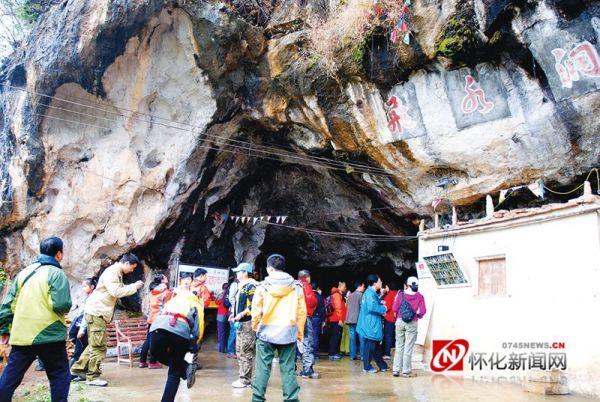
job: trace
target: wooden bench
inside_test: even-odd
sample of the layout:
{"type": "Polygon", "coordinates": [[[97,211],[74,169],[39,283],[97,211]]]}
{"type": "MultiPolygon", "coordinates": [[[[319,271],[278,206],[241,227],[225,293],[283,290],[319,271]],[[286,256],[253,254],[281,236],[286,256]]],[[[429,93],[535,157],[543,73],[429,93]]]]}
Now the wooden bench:
{"type": "Polygon", "coordinates": [[[145,318],[135,318],[133,319],[117,319],[107,327],[107,343],[108,347],[116,347],[117,351],[117,363],[128,363],[130,367],[133,367],[133,362],[134,348],[139,347],[143,344],[147,336],[147,323],[145,318]],[[127,357],[121,357],[124,350],[123,355],[127,357]]]}

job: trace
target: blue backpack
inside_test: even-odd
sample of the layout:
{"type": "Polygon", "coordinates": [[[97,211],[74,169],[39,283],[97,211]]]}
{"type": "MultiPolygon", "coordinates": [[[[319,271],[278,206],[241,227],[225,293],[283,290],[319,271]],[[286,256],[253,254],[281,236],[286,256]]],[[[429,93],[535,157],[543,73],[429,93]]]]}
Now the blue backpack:
{"type": "Polygon", "coordinates": [[[401,303],[399,307],[399,314],[401,318],[404,322],[408,323],[413,321],[416,315],[416,313],[406,299],[405,296],[404,292],[398,292],[402,294],[402,299],[401,303]]]}

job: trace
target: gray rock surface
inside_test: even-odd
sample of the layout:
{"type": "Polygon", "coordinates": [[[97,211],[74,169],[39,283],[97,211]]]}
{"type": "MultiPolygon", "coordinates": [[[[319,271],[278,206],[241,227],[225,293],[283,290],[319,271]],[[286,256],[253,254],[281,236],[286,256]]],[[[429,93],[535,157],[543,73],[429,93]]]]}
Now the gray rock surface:
{"type": "Polygon", "coordinates": [[[483,208],[483,197],[509,185],[526,184],[539,178],[564,185],[573,184],[599,162],[598,120],[594,114],[600,104],[600,16],[597,3],[586,3],[580,14],[565,16],[556,4],[543,1],[516,5],[509,1],[457,2],[416,0],[411,6],[412,44],[390,44],[387,36],[373,31],[371,41],[353,49],[356,64],[332,78],[306,52],[307,31],[317,22],[336,15],[343,6],[332,0],[279,1],[259,19],[225,3],[197,1],[67,0],[42,15],[27,43],[3,65],[0,169],[3,201],[1,215],[4,266],[12,273],[34,256],[40,238],[53,234],[64,237],[67,247],[66,267],[73,280],[92,275],[129,249],[140,253],[149,269],[167,269],[176,260],[226,266],[245,260],[261,263],[269,252],[282,250],[296,267],[340,268],[359,271],[374,267],[389,272],[411,269],[416,251],[414,242],[387,242],[327,237],[266,223],[242,224],[214,220],[214,213],[243,216],[286,215],[288,226],[346,233],[415,235],[420,217],[431,215],[431,201],[445,196],[466,216],[477,216],[483,208]],[[459,55],[438,56],[436,41],[450,21],[470,17],[478,33],[468,60],[459,55]],[[432,184],[446,174],[459,180],[446,194],[432,184]],[[330,169],[325,161],[298,159],[308,155],[337,160],[339,170],[330,169]],[[354,162],[383,170],[367,172],[349,166],[354,162]]]}

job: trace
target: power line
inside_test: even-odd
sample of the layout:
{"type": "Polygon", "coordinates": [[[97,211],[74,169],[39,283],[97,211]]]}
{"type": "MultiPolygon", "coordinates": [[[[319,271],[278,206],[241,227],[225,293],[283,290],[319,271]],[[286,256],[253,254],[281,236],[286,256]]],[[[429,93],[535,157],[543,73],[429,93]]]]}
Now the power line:
{"type": "MultiPolygon", "coordinates": [[[[338,162],[333,166],[334,162],[328,162],[328,166],[313,162],[313,157],[304,156],[297,154],[293,155],[289,153],[279,154],[255,148],[253,143],[247,143],[249,146],[240,146],[228,143],[223,140],[219,140],[220,142],[213,140],[210,141],[217,145],[221,145],[230,146],[237,149],[240,149],[244,152],[237,152],[243,154],[255,152],[262,153],[266,155],[250,155],[256,157],[279,161],[281,160],[267,155],[274,155],[286,158],[292,158],[303,162],[307,161],[313,164],[299,163],[308,166],[323,166],[328,168],[342,171],[346,171],[348,166],[342,162],[338,162]]],[[[116,120],[104,117],[76,111],[55,106],[47,105],[48,108],[55,109],[85,116],[106,120],[113,123],[118,123],[116,120]]],[[[45,114],[33,114],[36,115],[59,120],[87,125],[110,130],[110,128],[108,127],[88,123],[65,119],[45,114]]],[[[381,174],[368,171],[364,171],[361,169],[356,171],[377,175],[381,174]]],[[[211,148],[215,150],[224,150],[221,148],[211,148]]],[[[169,127],[179,129],[179,128],[171,126],[166,126],[169,127]]],[[[207,146],[201,144],[198,146],[207,146]]]]}
{"type": "MultiPolygon", "coordinates": [[[[284,155],[294,159],[317,161],[321,161],[330,165],[341,167],[345,170],[350,167],[360,173],[367,173],[375,175],[393,176],[384,169],[357,163],[349,162],[341,162],[330,158],[307,155],[303,155],[283,150],[279,148],[270,147],[246,141],[233,139],[212,134],[203,134],[204,138],[215,138],[223,141],[245,145],[241,148],[247,151],[250,146],[253,151],[261,152],[270,155],[280,156],[284,155]]],[[[149,121],[133,115],[140,115],[194,128],[201,129],[201,127],[193,125],[189,123],[175,121],[143,112],[139,112],[128,109],[115,106],[110,107],[119,110],[124,110],[133,114],[129,118],[140,120],[152,124],[160,125],[169,128],[196,133],[192,130],[150,120],[149,121]]],[[[0,84],[1,85],[35,95],[92,109],[126,118],[122,113],[76,102],[66,99],[44,94],[37,92],[5,84],[0,84]]],[[[115,122],[115,120],[95,115],[85,113],[50,105],[45,106],[69,112],[115,122]]],[[[231,144],[225,144],[234,147],[239,148],[241,147],[231,144]]]]}
{"type": "MultiPolygon", "coordinates": [[[[281,162],[282,160],[278,158],[261,155],[255,155],[251,153],[255,150],[250,149],[246,149],[247,152],[230,150],[231,149],[218,148],[203,144],[195,145],[200,148],[213,150],[221,152],[251,156],[254,156],[263,159],[271,160],[281,162]]],[[[105,129],[111,129],[106,127],[90,123],[86,123],[79,121],[61,118],[49,115],[38,113],[31,113],[34,115],[47,118],[76,124],[80,124],[93,127],[105,129]]],[[[297,161],[296,164],[313,167],[316,165],[319,166],[324,166],[313,163],[305,161],[297,161]]],[[[325,167],[331,170],[345,171],[345,168],[341,167],[327,166],[325,167]]]]}
{"type": "Polygon", "coordinates": [[[264,224],[291,229],[316,235],[335,237],[346,239],[355,240],[387,241],[395,241],[412,240],[417,239],[417,236],[395,235],[381,235],[357,232],[336,232],[305,228],[263,221],[264,224]]]}

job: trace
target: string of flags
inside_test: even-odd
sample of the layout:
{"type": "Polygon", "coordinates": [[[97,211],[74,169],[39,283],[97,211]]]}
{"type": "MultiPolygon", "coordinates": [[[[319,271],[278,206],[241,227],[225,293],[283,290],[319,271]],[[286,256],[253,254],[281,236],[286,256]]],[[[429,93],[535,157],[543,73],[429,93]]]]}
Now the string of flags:
{"type": "MultiPolygon", "coordinates": [[[[398,40],[401,35],[404,35],[402,40],[404,44],[409,45],[410,43],[410,36],[411,32],[409,28],[408,21],[408,8],[411,4],[411,0],[406,0],[400,4],[402,4],[401,10],[395,25],[392,29],[390,34],[390,38],[391,42],[395,44],[398,40]]],[[[374,0],[373,4],[376,10],[376,14],[383,20],[388,19],[383,13],[383,8],[381,4],[380,0],[374,0]]]]}
{"type": "Polygon", "coordinates": [[[407,0],[403,5],[397,22],[395,27],[392,29],[391,38],[392,43],[396,43],[400,34],[404,34],[403,41],[404,44],[409,45],[410,43],[410,31],[408,27],[407,19],[408,9],[408,5],[410,4],[410,0],[407,0]]]}
{"type": "Polygon", "coordinates": [[[231,220],[235,222],[236,224],[240,222],[243,224],[248,223],[256,224],[258,222],[263,222],[272,223],[283,224],[287,218],[287,216],[256,216],[252,217],[246,216],[231,216],[231,220]]]}
{"type": "Polygon", "coordinates": [[[273,216],[269,215],[259,216],[242,216],[236,215],[222,214],[218,212],[215,212],[210,215],[213,219],[216,226],[227,222],[227,220],[230,220],[237,224],[239,223],[244,224],[250,223],[255,224],[259,222],[273,223],[282,224],[287,220],[288,216],[273,216]]]}

